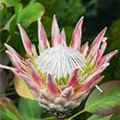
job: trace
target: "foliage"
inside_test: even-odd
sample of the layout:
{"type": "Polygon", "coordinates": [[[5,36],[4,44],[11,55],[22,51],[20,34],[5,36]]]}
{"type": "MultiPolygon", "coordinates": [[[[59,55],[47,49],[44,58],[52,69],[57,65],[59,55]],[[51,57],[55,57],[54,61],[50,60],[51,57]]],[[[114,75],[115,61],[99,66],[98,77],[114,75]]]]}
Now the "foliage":
{"type": "Polygon", "coordinates": [[[79,115],[84,112],[89,112],[94,114],[87,120],[94,120],[98,119],[103,120],[111,120],[116,118],[120,116],[119,115],[118,113],[120,113],[119,108],[120,110],[120,92],[119,94],[120,90],[120,81],[111,81],[106,83],[105,83],[101,85],[100,84],[100,88],[104,91],[102,93],[97,90],[99,89],[94,89],[90,95],[89,96],[86,102],[84,109],[76,114],[69,118],[68,120],[70,120],[75,117],[79,115]]]}
{"type": "Polygon", "coordinates": [[[110,81],[112,82],[108,82],[101,85],[100,87],[103,91],[104,93],[97,92],[99,91],[97,89],[92,92],[89,97],[86,103],[85,107],[86,111],[93,113],[95,113],[101,115],[108,115],[114,112],[114,110],[115,112],[117,108],[120,107],[120,98],[119,100],[120,96],[120,81],[110,81]]]}

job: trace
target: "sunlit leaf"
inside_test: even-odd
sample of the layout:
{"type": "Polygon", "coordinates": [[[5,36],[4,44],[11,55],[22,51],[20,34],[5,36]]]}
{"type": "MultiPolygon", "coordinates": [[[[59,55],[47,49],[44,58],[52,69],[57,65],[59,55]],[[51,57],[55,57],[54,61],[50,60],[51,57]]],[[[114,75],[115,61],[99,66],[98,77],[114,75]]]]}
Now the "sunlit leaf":
{"type": "Polygon", "coordinates": [[[17,14],[22,11],[23,5],[20,3],[19,3],[15,5],[15,13],[17,14]]]}
{"type": "Polygon", "coordinates": [[[20,2],[20,0],[1,0],[0,2],[5,4],[7,7],[11,7],[20,2]]]}
{"type": "Polygon", "coordinates": [[[102,115],[106,115],[111,113],[115,111],[118,106],[119,108],[120,104],[120,81],[110,81],[112,82],[108,82],[101,85],[100,87],[103,91],[102,93],[100,92],[96,89],[92,92],[88,98],[88,99],[85,106],[85,110],[89,112],[98,114],[102,115]]]}
{"type": "Polygon", "coordinates": [[[22,25],[22,26],[27,27],[33,22],[37,20],[38,18],[42,16],[44,12],[44,8],[42,4],[38,3],[33,3],[31,4],[27,4],[29,5],[25,7],[19,14],[17,19],[17,23],[23,24],[22,25]]]}

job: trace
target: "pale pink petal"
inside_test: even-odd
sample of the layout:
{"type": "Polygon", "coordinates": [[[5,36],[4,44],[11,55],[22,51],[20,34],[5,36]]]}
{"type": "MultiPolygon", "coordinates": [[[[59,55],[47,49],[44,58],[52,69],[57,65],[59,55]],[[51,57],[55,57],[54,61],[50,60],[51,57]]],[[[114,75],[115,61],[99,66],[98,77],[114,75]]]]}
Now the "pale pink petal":
{"type": "Polygon", "coordinates": [[[21,78],[25,83],[28,87],[30,92],[35,96],[33,97],[38,97],[36,96],[40,94],[40,90],[39,86],[35,83],[34,82],[33,80],[32,82],[32,78],[29,78],[31,77],[24,74],[20,73],[16,75],[21,78]]]}
{"type": "Polygon", "coordinates": [[[25,69],[26,68],[25,63],[22,59],[22,58],[12,47],[7,44],[5,44],[6,48],[8,49],[7,52],[17,61],[19,65],[25,69]]]}
{"type": "Polygon", "coordinates": [[[105,63],[100,66],[98,66],[96,70],[101,70],[102,72],[111,64],[107,62],[108,63],[105,63]]]}
{"type": "Polygon", "coordinates": [[[98,52],[98,56],[97,61],[99,62],[103,55],[107,46],[107,42],[105,41],[104,41],[101,46],[101,47],[98,52]]]}
{"type": "Polygon", "coordinates": [[[13,67],[11,67],[4,65],[0,64],[0,68],[6,69],[11,71],[15,73],[16,71],[17,73],[17,69],[13,67]]]}
{"type": "Polygon", "coordinates": [[[78,83],[78,73],[79,69],[75,69],[72,74],[70,78],[69,77],[68,85],[66,86],[70,86],[75,87],[78,83]]]}
{"type": "Polygon", "coordinates": [[[34,89],[32,88],[36,89],[34,88],[39,89],[39,85],[34,82],[31,77],[25,74],[19,73],[18,72],[18,77],[22,78],[27,85],[28,85],[30,89],[34,89]]]}
{"type": "Polygon", "coordinates": [[[113,51],[106,55],[102,57],[99,63],[98,62],[98,67],[105,63],[108,63],[111,59],[118,51],[119,50],[114,50],[116,51],[113,51]]]}
{"type": "Polygon", "coordinates": [[[25,71],[23,67],[18,63],[20,62],[16,60],[18,59],[15,59],[9,51],[6,51],[6,53],[10,59],[12,63],[17,69],[19,72],[24,73],[25,73],[25,71]]]}
{"type": "Polygon", "coordinates": [[[101,46],[100,52],[101,54],[101,58],[104,53],[107,46],[107,43],[108,42],[104,41],[101,46]]]}
{"type": "Polygon", "coordinates": [[[97,36],[93,42],[90,47],[90,51],[96,52],[99,48],[102,41],[106,32],[107,28],[105,27],[97,36]]]}
{"type": "Polygon", "coordinates": [[[50,92],[50,93],[55,94],[55,95],[60,93],[60,91],[58,87],[53,81],[53,77],[49,74],[48,73],[47,83],[47,87],[50,92]]]}
{"type": "Polygon", "coordinates": [[[74,90],[72,86],[68,86],[70,87],[67,87],[63,90],[61,94],[64,95],[62,96],[68,98],[74,94],[74,90]]]}
{"type": "Polygon", "coordinates": [[[5,47],[10,51],[11,51],[12,55],[13,53],[15,57],[16,55],[16,58],[20,60],[21,59],[23,59],[21,57],[12,47],[5,43],[5,47]]]}
{"type": "MultiPolygon", "coordinates": [[[[100,69],[99,69],[94,72],[93,71],[93,75],[92,73],[88,78],[85,79],[87,80],[83,80],[85,81],[81,83],[81,86],[85,86],[90,83],[91,83],[91,81],[94,83],[97,77],[98,78],[99,77],[103,70],[102,68],[100,69]]],[[[80,89],[81,89],[81,88],[80,87],[80,89]]],[[[78,89],[78,91],[79,91],[79,90],[78,89]]]]}
{"type": "Polygon", "coordinates": [[[26,33],[23,28],[22,28],[20,24],[18,24],[18,25],[20,32],[23,44],[27,54],[33,53],[32,52],[32,44],[29,39],[26,33]]]}
{"type": "Polygon", "coordinates": [[[39,45],[39,50],[42,51],[49,47],[49,43],[48,42],[46,33],[40,19],[38,19],[38,31],[39,45]]]}
{"type": "Polygon", "coordinates": [[[50,92],[45,89],[40,89],[40,93],[41,97],[47,100],[52,101],[55,97],[55,95],[50,93],[50,92]]]}
{"type": "Polygon", "coordinates": [[[92,56],[90,61],[89,61],[91,66],[93,66],[94,67],[97,63],[98,52],[93,54],[95,55],[93,56],[92,56]]]}
{"type": "Polygon", "coordinates": [[[60,43],[64,46],[66,46],[66,39],[65,30],[63,28],[61,34],[60,43]]]}
{"type": "Polygon", "coordinates": [[[89,49],[88,42],[87,42],[83,45],[82,45],[81,49],[81,53],[82,53],[84,57],[86,57],[89,49]]]}
{"type": "Polygon", "coordinates": [[[76,26],[73,32],[71,43],[71,45],[70,43],[71,47],[75,49],[80,50],[81,43],[82,31],[82,26],[84,18],[85,17],[81,17],[76,26]]]}
{"type": "Polygon", "coordinates": [[[31,52],[32,57],[37,57],[38,56],[37,52],[36,47],[33,43],[32,46],[32,54],[31,52]]]}
{"type": "Polygon", "coordinates": [[[34,80],[38,85],[42,87],[43,85],[43,81],[41,77],[40,76],[31,63],[27,61],[27,63],[30,74],[34,80]]]}
{"type": "Polygon", "coordinates": [[[82,84],[77,92],[81,92],[90,90],[92,88],[100,82],[104,77],[105,76],[100,76],[96,77],[90,80],[89,81],[82,84]]]}
{"type": "Polygon", "coordinates": [[[57,21],[55,15],[53,16],[52,29],[52,33],[51,38],[52,46],[56,46],[56,45],[60,44],[60,33],[57,21]]]}
{"type": "Polygon", "coordinates": [[[70,98],[73,100],[79,100],[77,101],[82,100],[84,99],[81,99],[85,96],[86,96],[91,92],[87,91],[89,92],[83,91],[78,91],[70,98]]]}
{"type": "Polygon", "coordinates": [[[83,83],[84,84],[88,82],[89,81],[90,81],[98,76],[101,76],[99,75],[103,72],[101,71],[103,70],[99,69],[97,70],[86,79],[83,83]]]}

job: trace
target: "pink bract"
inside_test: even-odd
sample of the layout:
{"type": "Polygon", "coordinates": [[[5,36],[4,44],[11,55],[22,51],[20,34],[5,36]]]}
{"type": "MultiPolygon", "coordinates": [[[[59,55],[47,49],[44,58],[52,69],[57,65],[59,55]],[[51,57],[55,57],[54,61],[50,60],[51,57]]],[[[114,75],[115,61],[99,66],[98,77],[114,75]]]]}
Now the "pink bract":
{"type": "Polygon", "coordinates": [[[117,53],[117,50],[113,51],[107,55],[103,55],[105,50],[107,46],[107,41],[106,43],[107,38],[104,36],[106,32],[107,28],[104,28],[97,36],[91,45],[89,46],[87,41],[84,45],[81,45],[82,27],[84,17],[81,17],[76,26],[73,32],[71,42],[68,47],[66,43],[66,38],[64,29],[60,32],[57,22],[56,18],[54,15],[52,24],[51,41],[51,46],[49,43],[43,26],[39,18],[38,21],[38,37],[39,45],[38,43],[39,55],[36,51],[36,47],[32,44],[23,28],[18,24],[23,44],[26,52],[27,58],[23,58],[10,46],[6,44],[5,45],[7,49],[6,52],[13,64],[15,68],[0,65],[0,67],[11,70],[19,77],[21,78],[29,88],[30,92],[34,95],[35,99],[40,103],[40,105],[49,111],[52,111],[55,116],[59,113],[63,116],[65,112],[75,108],[79,106],[82,100],[86,98],[92,88],[100,82],[104,76],[100,74],[109,66],[110,59],[117,53]]]}

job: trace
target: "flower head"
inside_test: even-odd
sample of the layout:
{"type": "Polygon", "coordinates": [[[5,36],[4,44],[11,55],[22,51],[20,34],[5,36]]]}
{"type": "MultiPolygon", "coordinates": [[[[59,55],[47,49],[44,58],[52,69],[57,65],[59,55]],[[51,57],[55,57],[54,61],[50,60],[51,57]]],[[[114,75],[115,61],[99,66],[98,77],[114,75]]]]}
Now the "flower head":
{"type": "Polygon", "coordinates": [[[38,43],[39,54],[37,53],[34,45],[30,41],[26,33],[19,23],[18,25],[23,43],[26,52],[27,58],[23,59],[12,47],[6,44],[5,45],[7,49],[6,52],[13,64],[15,68],[5,66],[1,65],[0,66],[1,67],[12,70],[18,77],[22,78],[25,83],[29,88],[30,91],[39,102],[41,106],[50,111],[56,116],[63,117],[66,111],[68,111],[77,107],[80,105],[81,101],[85,99],[93,87],[99,83],[103,78],[101,74],[106,68],[109,64],[111,58],[116,54],[116,50],[106,55],[103,55],[107,45],[105,34],[107,28],[104,28],[98,35],[90,46],[89,46],[87,41],[84,45],[81,45],[82,27],[84,17],[81,17],[76,26],[73,32],[71,42],[68,47],[66,43],[66,38],[64,29],[60,32],[55,15],[53,18],[52,27],[51,42],[51,46],[49,43],[43,26],[39,18],[38,21],[38,35],[39,45],[38,43]]]}

